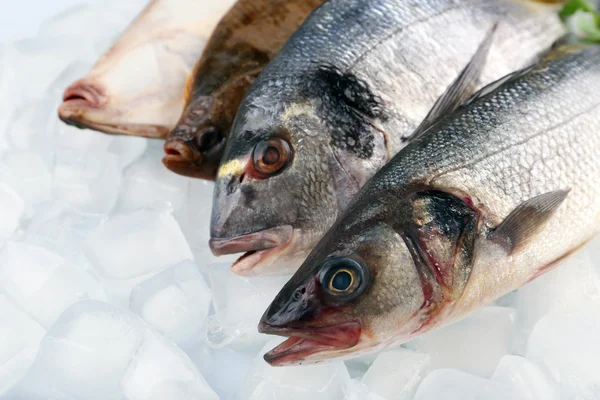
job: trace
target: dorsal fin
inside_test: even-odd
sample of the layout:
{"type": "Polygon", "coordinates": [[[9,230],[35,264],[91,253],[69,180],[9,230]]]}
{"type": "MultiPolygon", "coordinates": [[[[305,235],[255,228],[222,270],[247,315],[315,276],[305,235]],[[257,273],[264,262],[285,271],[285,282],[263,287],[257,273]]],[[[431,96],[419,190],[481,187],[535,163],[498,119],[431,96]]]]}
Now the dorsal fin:
{"type": "Polygon", "coordinates": [[[440,97],[436,102],[428,114],[416,130],[405,140],[410,141],[419,137],[440,119],[455,110],[465,102],[468,98],[474,94],[479,84],[479,80],[485,64],[493,39],[497,26],[496,22],[488,32],[480,45],[468,64],[454,81],[440,97]]]}

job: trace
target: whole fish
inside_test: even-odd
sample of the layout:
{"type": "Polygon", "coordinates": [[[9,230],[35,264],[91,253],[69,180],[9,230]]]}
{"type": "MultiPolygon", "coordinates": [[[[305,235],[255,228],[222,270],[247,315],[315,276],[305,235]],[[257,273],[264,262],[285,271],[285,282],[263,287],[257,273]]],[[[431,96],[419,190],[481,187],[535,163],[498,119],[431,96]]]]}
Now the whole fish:
{"type": "Polygon", "coordinates": [[[556,5],[520,0],[330,0],[312,13],[257,79],[242,102],[231,132],[217,177],[211,225],[211,248],[215,255],[246,252],[231,268],[238,274],[264,274],[296,269],[364,183],[408,142],[411,134],[469,61],[496,23],[496,29],[480,83],[486,84],[528,64],[564,32],[556,13],[556,5]]]}
{"type": "Polygon", "coordinates": [[[244,95],[262,69],[275,55],[312,10],[326,0],[238,0],[234,7],[221,20],[209,41],[187,84],[185,108],[177,125],[170,133],[164,147],[166,155],[163,160],[164,166],[181,175],[214,180],[224,147],[236,113],[244,95]]]}
{"type": "Polygon", "coordinates": [[[183,109],[185,82],[201,52],[216,23],[235,0],[154,0],[146,7],[108,51],[102,55],[87,76],[75,82],[65,90],[62,104],[59,109],[59,116],[65,123],[109,133],[159,138],[164,138],[176,123],[183,109]]]}
{"type": "Polygon", "coordinates": [[[397,344],[457,319],[515,289],[549,270],[592,238],[600,228],[600,46],[569,45],[554,50],[539,65],[500,81],[497,86],[485,89],[474,101],[442,120],[401,151],[366,184],[345,213],[319,243],[306,261],[277,296],[262,318],[259,328],[261,332],[291,337],[264,357],[273,365],[293,364],[361,354],[397,344]]]}

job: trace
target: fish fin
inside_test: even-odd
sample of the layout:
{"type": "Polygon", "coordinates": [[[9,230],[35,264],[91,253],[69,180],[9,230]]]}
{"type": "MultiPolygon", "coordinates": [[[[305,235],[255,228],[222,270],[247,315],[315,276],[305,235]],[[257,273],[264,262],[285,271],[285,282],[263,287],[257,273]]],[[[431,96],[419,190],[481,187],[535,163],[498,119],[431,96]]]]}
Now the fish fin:
{"type": "Polygon", "coordinates": [[[440,119],[446,115],[454,111],[459,107],[474,94],[477,88],[481,74],[485,66],[487,57],[492,44],[493,40],[498,24],[496,22],[486,35],[479,47],[467,65],[456,79],[445,91],[436,102],[428,114],[414,132],[404,140],[411,141],[419,137],[440,119]]]}
{"type": "Polygon", "coordinates": [[[550,192],[537,196],[522,203],[506,217],[498,227],[489,234],[488,239],[500,241],[506,248],[510,254],[526,245],[539,233],[546,223],[566,198],[571,189],[550,192]]]}

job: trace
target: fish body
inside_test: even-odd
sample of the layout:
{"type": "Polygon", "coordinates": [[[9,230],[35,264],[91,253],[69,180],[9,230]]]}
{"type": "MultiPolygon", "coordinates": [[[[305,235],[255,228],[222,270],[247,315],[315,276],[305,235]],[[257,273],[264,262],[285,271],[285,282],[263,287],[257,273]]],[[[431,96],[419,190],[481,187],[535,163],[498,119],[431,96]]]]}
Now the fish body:
{"type": "Polygon", "coordinates": [[[366,184],[343,215],[319,243],[303,265],[280,292],[263,317],[260,328],[262,332],[291,336],[287,342],[266,355],[268,361],[277,365],[311,362],[366,353],[404,342],[418,335],[455,320],[517,288],[549,270],[596,235],[600,226],[600,46],[567,45],[554,50],[538,65],[485,90],[470,103],[443,119],[401,151],[366,184]]]}
{"type": "Polygon", "coordinates": [[[288,272],[297,269],[308,253],[366,181],[407,143],[410,135],[468,62],[491,29],[497,24],[486,65],[481,75],[479,87],[529,63],[564,32],[556,13],[556,6],[533,1],[487,0],[330,0],[312,13],[257,79],[243,100],[233,126],[217,176],[211,227],[211,248],[216,255],[248,251],[231,267],[237,274],[262,274],[288,272]]]}
{"type": "Polygon", "coordinates": [[[232,4],[234,0],[154,0],[146,7],[106,53],[102,55],[87,75],[66,88],[58,116],[67,123],[109,133],[157,138],[164,138],[176,123],[183,109],[185,82],[218,20],[232,4]]]}
{"type": "Polygon", "coordinates": [[[266,64],[270,61],[302,23],[312,10],[322,4],[326,0],[239,0],[235,5],[220,21],[188,81],[185,99],[185,108],[175,128],[171,131],[165,144],[166,157],[162,160],[166,166],[177,174],[214,180],[228,134],[239,106],[247,90],[266,64]]]}

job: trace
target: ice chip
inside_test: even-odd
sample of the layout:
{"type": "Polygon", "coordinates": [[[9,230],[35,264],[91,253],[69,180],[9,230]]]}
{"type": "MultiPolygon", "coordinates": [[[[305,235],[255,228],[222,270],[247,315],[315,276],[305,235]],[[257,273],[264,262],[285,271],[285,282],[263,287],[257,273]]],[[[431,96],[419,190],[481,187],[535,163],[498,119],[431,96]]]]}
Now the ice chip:
{"type": "Polygon", "coordinates": [[[270,342],[260,351],[244,384],[239,394],[239,399],[250,400],[307,400],[326,400],[344,398],[344,388],[350,383],[350,377],[344,363],[339,361],[314,365],[285,367],[272,367],[264,361],[263,354],[279,344],[281,340],[270,342]]]}
{"type": "Polygon", "coordinates": [[[370,392],[385,398],[400,400],[408,400],[412,399],[419,384],[424,377],[428,369],[431,359],[429,355],[419,353],[403,348],[399,348],[380,353],[362,379],[362,382],[369,388],[370,392]]]}
{"type": "Polygon", "coordinates": [[[23,309],[44,327],[49,327],[67,307],[82,299],[95,298],[100,299],[104,298],[103,290],[99,284],[91,275],[69,263],[62,257],[44,248],[23,243],[10,241],[0,252],[0,286],[23,309]]]}
{"type": "Polygon", "coordinates": [[[148,141],[148,146],[143,156],[126,170],[118,207],[120,211],[131,211],[153,206],[162,203],[168,203],[175,210],[181,209],[186,199],[189,179],[173,173],[164,167],[160,161],[163,155],[162,144],[158,141],[148,141]]]}
{"type": "Polygon", "coordinates": [[[527,344],[527,358],[536,364],[553,378],[560,386],[560,400],[591,399],[600,398],[600,377],[597,366],[600,353],[600,317],[600,307],[590,307],[571,312],[554,312],[545,316],[536,324],[527,344]]]}
{"type": "Polygon", "coordinates": [[[461,371],[449,369],[440,369],[432,372],[424,379],[417,391],[414,400],[438,400],[442,398],[446,400],[523,400],[519,397],[515,396],[514,392],[500,383],[469,374],[461,371]]]}
{"type": "Polygon", "coordinates": [[[555,382],[547,377],[539,368],[530,361],[525,358],[518,356],[509,355],[502,358],[492,378],[493,381],[499,382],[513,389],[519,396],[522,400],[559,400],[559,393],[558,388],[555,382]]]}
{"type": "Polygon", "coordinates": [[[222,399],[235,399],[241,388],[256,357],[257,349],[250,351],[235,351],[226,349],[209,349],[210,357],[206,356],[204,350],[200,356],[197,355],[192,358],[211,387],[220,395],[222,399]]]}
{"type": "Polygon", "coordinates": [[[226,265],[216,264],[209,267],[209,276],[211,283],[215,313],[208,318],[206,332],[207,343],[216,348],[227,346],[238,348],[263,345],[269,337],[258,333],[257,326],[262,315],[272,300],[290,278],[283,276],[253,277],[243,277],[235,275],[229,271],[226,265]]]}
{"type": "Polygon", "coordinates": [[[25,373],[34,360],[39,344],[45,333],[42,327],[28,316],[3,294],[0,291],[0,395],[6,391],[17,382],[25,373]]]}
{"type": "Polygon", "coordinates": [[[11,237],[19,225],[25,209],[25,206],[23,201],[13,188],[4,183],[0,182],[0,244],[11,237]]]}
{"type": "Polygon", "coordinates": [[[56,323],[52,326],[43,340],[34,364],[16,391],[26,398],[54,398],[58,393],[60,399],[115,400],[122,400],[121,380],[143,342],[147,330],[141,321],[137,320],[134,316],[111,305],[97,301],[87,300],[75,304],[65,311],[56,323]]]}
{"type": "Polygon", "coordinates": [[[132,290],[130,301],[130,308],[139,315],[150,325],[167,338],[177,343],[180,347],[184,347],[188,344],[199,341],[204,336],[202,330],[209,310],[211,299],[210,290],[207,286],[196,265],[190,261],[185,261],[164,271],[141,283],[132,290]]]}
{"type": "Polygon", "coordinates": [[[130,364],[122,379],[122,388],[127,400],[170,399],[187,399],[218,400],[219,398],[207,384],[194,365],[185,354],[175,346],[149,332],[148,332],[142,345],[130,364]]]}
{"type": "Polygon", "coordinates": [[[483,377],[490,377],[502,357],[511,353],[511,349],[514,330],[515,311],[511,308],[494,306],[481,309],[465,319],[448,326],[426,334],[406,344],[410,348],[431,356],[431,369],[448,368],[459,369],[483,377]]]}

